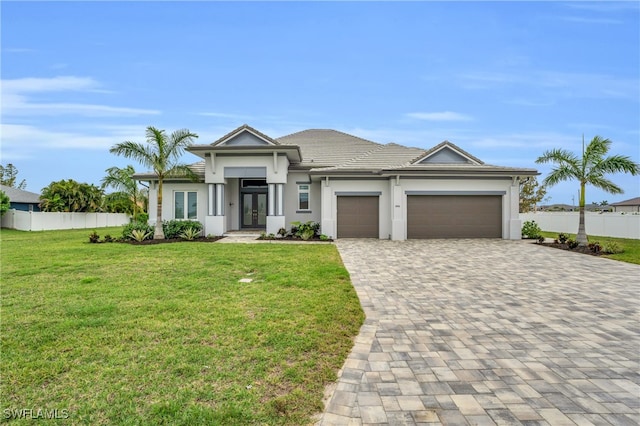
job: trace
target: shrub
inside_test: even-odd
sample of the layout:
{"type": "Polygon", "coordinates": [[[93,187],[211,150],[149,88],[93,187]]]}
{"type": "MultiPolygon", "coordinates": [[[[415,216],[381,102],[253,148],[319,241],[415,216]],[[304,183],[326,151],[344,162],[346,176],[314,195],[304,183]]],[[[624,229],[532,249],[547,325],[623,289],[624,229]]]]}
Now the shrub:
{"type": "Polygon", "coordinates": [[[153,235],[153,231],[151,230],[147,232],[142,231],[144,230],[135,229],[130,233],[130,238],[138,242],[145,241],[143,240],[150,239],[153,235]]]}
{"type": "Polygon", "coordinates": [[[578,242],[572,239],[569,239],[565,241],[570,249],[575,249],[579,244],[578,242]]]}
{"type": "Polygon", "coordinates": [[[608,254],[616,254],[624,252],[624,250],[617,242],[613,241],[610,241],[605,243],[602,247],[602,252],[608,254]]]}
{"type": "Polygon", "coordinates": [[[138,213],[136,218],[135,221],[137,222],[148,223],[149,217],[148,213],[138,213]]]}
{"type": "Polygon", "coordinates": [[[602,247],[599,242],[594,242],[588,244],[589,249],[594,253],[599,253],[602,249],[602,247]]]}
{"type": "Polygon", "coordinates": [[[319,237],[320,240],[323,241],[328,241],[329,239],[329,237],[327,235],[323,234],[322,233],[319,237]]]}
{"type": "Polygon", "coordinates": [[[545,237],[543,236],[539,236],[537,240],[539,244],[543,244],[545,241],[545,237]]]}
{"type": "Polygon", "coordinates": [[[115,241],[113,240],[115,239],[108,234],[106,234],[103,239],[103,242],[108,243],[115,241]]]}
{"type": "Polygon", "coordinates": [[[191,241],[196,239],[200,235],[200,231],[195,228],[195,227],[191,227],[184,230],[180,235],[180,237],[186,240],[191,241]]]}
{"type": "Polygon", "coordinates": [[[144,236],[144,234],[150,233],[151,236],[153,236],[153,228],[146,223],[138,222],[133,222],[126,225],[123,229],[122,238],[126,240],[132,240],[132,232],[135,230],[142,232],[144,236]]]}
{"type": "Polygon", "coordinates": [[[569,239],[569,235],[564,233],[559,233],[558,236],[557,240],[562,244],[566,243],[569,239]]]}
{"type": "Polygon", "coordinates": [[[534,220],[530,221],[525,221],[522,227],[522,236],[523,238],[527,238],[534,239],[539,237],[541,232],[541,230],[537,223],[534,220]]]}
{"type": "Polygon", "coordinates": [[[89,242],[92,243],[99,243],[99,241],[100,237],[95,230],[89,235],[89,242]]]}
{"type": "Polygon", "coordinates": [[[287,230],[283,227],[279,229],[277,233],[280,237],[285,237],[287,234],[287,230]]]}
{"type": "Polygon", "coordinates": [[[163,231],[167,239],[179,238],[187,229],[194,229],[199,233],[202,229],[202,224],[197,221],[170,220],[163,222],[163,231]]]}
{"type": "Polygon", "coordinates": [[[297,221],[292,223],[291,234],[298,238],[305,240],[310,239],[317,235],[320,228],[320,224],[316,222],[310,221],[303,223],[297,221]]]}

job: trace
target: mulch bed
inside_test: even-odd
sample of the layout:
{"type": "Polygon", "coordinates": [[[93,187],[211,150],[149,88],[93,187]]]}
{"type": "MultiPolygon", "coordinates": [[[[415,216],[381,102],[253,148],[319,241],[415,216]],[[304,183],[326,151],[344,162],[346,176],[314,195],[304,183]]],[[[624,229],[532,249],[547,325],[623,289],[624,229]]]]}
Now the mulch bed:
{"type": "Polygon", "coordinates": [[[554,242],[548,243],[547,242],[543,243],[536,242],[535,244],[543,246],[569,251],[578,253],[591,255],[595,256],[599,256],[603,254],[601,251],[595,252],[588,246],[578,246],[574,248],[569,248],[568,244],[558,243],[554,242]]]}
{"type": "Polygon", "coordinates": [[[266,241],[282,241],[305,242],[333,242],[333,239],[327,239],[323,240],[318,237],[314,237],[307,240],[303,240],[303,239],[291,236],[284,236],[286,237],[268,238],[260,238],[262,237],[257,238],[257,240],[266,241]]]}
{"type": "Polygon", "coordinates": [[[186,240],[181,238],[163,239],[153,239],[141,241],[140,242],[131,240],[126,241],[122,241],[122,242],[134,245],[147,245],[162,244],[184,242],[215,242],[225,237],[219,236],[214,237],[202,237],[196,238],[192,240],[186,240]]]}

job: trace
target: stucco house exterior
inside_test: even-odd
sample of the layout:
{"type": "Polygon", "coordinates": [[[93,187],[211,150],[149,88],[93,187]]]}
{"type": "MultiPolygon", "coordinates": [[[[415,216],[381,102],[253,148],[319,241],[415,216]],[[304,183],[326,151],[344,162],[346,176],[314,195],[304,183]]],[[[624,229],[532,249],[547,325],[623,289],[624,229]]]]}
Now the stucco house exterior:
{"type": "Polygon", "coordinates": [[[610,204],[611,207],[613,207],[615,212],[619,212],[638,213],[640,212],[640,197],[636,197],[634,198],[610,204]]]}
{"type": "MultiPolygon", "coordinates": [[[[373,238],[399,240],[429,238],[488,238],[521,239],[521,223],[518,212],[520,179],[539,174],[536,170],[488,165],[451,142],[445,141],[428,150],[408,147],[392,143],[381,144],[334,130],[305,130],[275,139],[247,125],[243,125],[210,144],[193,145],[186,150],[202,159],[189,167],[200,177],[198,182],[176,179],[164,181],[162,219],[188,219],[202,221],[205,234],[221,235],[234,230],[258,230],[276,234],[280,228],[289,229],[294,221],[320,223],[322,233],[332,238],[373,238]]],[[[155,223],[157,181],[154,174],[146,173],[134,176],[150,184],[149,202],[150,222],[155,223]]]]}
{"type": "Polygon", "coordinates": [[[32,211],[39,212],[40,195],[39,194],[3,185],[0,185],[0,189],[9,197],[10,203],[10,209],[13,209],[21,211],[32,211]]]}

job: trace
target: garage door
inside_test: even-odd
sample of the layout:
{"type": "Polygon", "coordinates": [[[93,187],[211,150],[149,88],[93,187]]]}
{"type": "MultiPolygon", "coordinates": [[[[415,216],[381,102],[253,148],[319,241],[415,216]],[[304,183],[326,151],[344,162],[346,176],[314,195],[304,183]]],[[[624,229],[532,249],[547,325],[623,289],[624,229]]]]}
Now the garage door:
{"type": "Polygon", "coordinates": [[[407,200],[407,235],[409,239],[444,238],[502,238],[502,197],[493,195],[408,195],[407,200]]]}
{"type": "Polygon", "coordinates": [[[379,238],[379,196],[337,196],[337,238],[379,238]]]}

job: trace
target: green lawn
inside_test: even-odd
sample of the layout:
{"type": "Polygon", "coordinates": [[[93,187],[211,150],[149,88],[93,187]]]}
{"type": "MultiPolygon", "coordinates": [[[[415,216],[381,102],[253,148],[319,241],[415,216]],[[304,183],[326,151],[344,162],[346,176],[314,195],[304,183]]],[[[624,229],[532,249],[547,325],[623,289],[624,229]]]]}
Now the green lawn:
{"type": "MultiPolygon", "coordinates": [[[[1,405],[3,422],[9,410],[31,409],[54,410],[70,416],[59,424],[195,425],[200,424],[310,424],[313,415],[322,410],[324,385],[334,380],[348,353],[364,317],[348,275],[334,245],[181,243],[141,246],[116,243],[88,244],[89,230],[30,232],[2,230],[0,234],[2,295],[1,304],[1,405]],[[252,283],[238,283],[241,278],[252,278],[252,283]]],[[[119,235],[119,228],[99,229],[98,234],[119,235]]]]}
{"type": "MultiPolygon", "coordinates": [[[[615,242],[624,250],[623,253],[603,255],[604,257],[635,264],[640,264],[640,240],[636,239],[629,239],[609,237],[595,236],[588,235],[589,242],[599,242],[602,246],[608,242],[615,242]]],[[[540,233],[545,237],[557,239],[558,235],[558,232],[550,232],[544,231],[540,233]]],[[[576,234],[568,234],[572,239],[576,239],[576,234]]]]}

